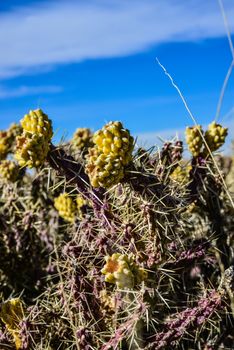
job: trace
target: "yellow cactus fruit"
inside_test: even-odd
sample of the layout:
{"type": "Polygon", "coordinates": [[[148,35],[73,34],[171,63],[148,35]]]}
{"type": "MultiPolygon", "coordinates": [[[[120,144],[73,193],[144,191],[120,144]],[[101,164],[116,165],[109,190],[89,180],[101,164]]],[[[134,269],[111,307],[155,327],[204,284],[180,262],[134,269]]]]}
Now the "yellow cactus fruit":
{"type": "Polygon", "coordinates": [[[95,149],[91,149],[89,153],[89,161],[86,167],[86,170],[89,176],[92,187],[101,187],[108,188],[118,183],[124,176],[124,167],[119,159],[112,156],[107,156],[103,154],[99,154],[95,149]]]}
{"type": "Polygon", "coordinates": [[[189,150],[192,154],[195,158],[196,157],[200,154],[202,146],[203,146],[203,141],[202,137],[203,133],[202,127],[199,125],[197,125],[193,127],[187,127],[185,132],[186,140],[189,150]]]}
{"type": "Polygon", "coordinates": [[[56,199],[55,197],[54,204],[55,207],[58,211],[60,216],[65,220],[72,223],[73,222],[75,221],[77,210],[76,204],[74,200],[70,197],[68,193],[62,193],[64,194],[60,194],[56,199]]]}
{"type": "Polygon", "coordinates": [[[84,206],[88,205],[88,201],[81,195],[77,195],[76,200],[77,207],[78,217],[81,219],[83,216],[83,212],[82,210],[84,206]]]}
{"type": "Polygon", "coordinates": [[[22,133],[24,134],[22,135],[17,137],[16,140],[16,147],[15,158],[21,167],[27,166],[30,168],[36,167],[36,168],[43,164],[46,158],[49,151],[49,144],[47,140],[42,136],[35,134],[22,133]]]}
{"type": "Polygon", "coordinates": [[[100,130],[95,133],[93,137],[93,140],[99,153],[103,153],[107,156],[112,156],[119,159],[123,165],[127,165],[131,161],[134,142],[134,140],[127,129],[124,129],[122,123],[118,121],[114,122],[110,122],[107,124],[100,130]]]}
{"type": "Polygon", "coordinates": [[[115,253],[110,256],[105,257],[106,263],[104,267],[101,271],[105,276],[105,281],[107,282],[116,284],[118,288],[124,289],[126,288],[130,289],[134,287],[134,285],[139,283],[144,280],[147,276],[146,271],[142,268],[136,265],[132,258],[119,253],[115,253]]]}
{"type": "Polygon", "coordinates": [[[21,124],[23,128],[24,132],[41,136],[43,136],[46,140],[50,141],[53,135],[52,125],[51,121],[46,114],[45,115],[41,109],[37,109],[37,110],[30,111],[28,115],[27,113],[21,121],[21,124]]]}
{"type": "Polygon", "coordinates": [[[16,348],[17,350],[21,348],[21,340],[19,336],[20,326],[20,322],[23,320],[24,316],[23,304],[21,300],[18,298],[10,299],[10,300],[1,304],[0,317],[3,322],[6,326],[8,330],[12,335],[14,339],[16,348]]]}
{"type": "Polygon", "coordinates": [[[19,167],[15,162],[8,160],[4,160],[0,162],[0,179],[4,181],[16,182],[14,181],[16,181],[19,174],[19,167]]]}
{"type": "Polygon", "coordinates": [[[208,129],[205,134],[205,139],[209,147],[211,152],[215,151],[221,147],[224,143],[227,135],[228,133],[228,128],[225,128],[218,124],[214,121],[208,127],[208,129]]]}
{"type": "Polygon", "coordinates": [[[81,151],[91,146],[92,144],[92,134],[90,129],[88,128],[78,128],[75,132],[71,141],[71,143],[73,151],[81,151]]]}
{"type": "Polygon", "coordinates": [[[127,129],[124,129],[121,122],[110,122],[94,134],[93,138],[94,146],[89,150],[88,161],[86,167],[86,171],[90,179],[91,185],[94,187],[101,187],[108,188],[118,183],[124,176],[124,168],[131,161],[133,148],[134,144],[134,140],[127,129]]]}
{"type": "Polygon", "coordinates": [[[22,128],[17,124],[12,124],[8,130],[4,131],[0,131],[0,160],[5,159],[8,153],[9,153],[13,151],[13,147],[15,140],[16,136],[17,136],[22,132],[22,128]]]}
{"type": "Polygon", "coordinates": [[[179,166],[175,168],[175,169],[170,176],[173,180],[181,184],[184,184],[188,182],[189,180],[190,175],[190,170],[192,169],[191,165],[187,165],[185,166],[179,165],[179,166]]]}
{"type": "Polygon", "coordinates": [[[3,159],[5,159],[10,149],[9,140],[7,131],[0,131],[0,160],[3,159]]]}

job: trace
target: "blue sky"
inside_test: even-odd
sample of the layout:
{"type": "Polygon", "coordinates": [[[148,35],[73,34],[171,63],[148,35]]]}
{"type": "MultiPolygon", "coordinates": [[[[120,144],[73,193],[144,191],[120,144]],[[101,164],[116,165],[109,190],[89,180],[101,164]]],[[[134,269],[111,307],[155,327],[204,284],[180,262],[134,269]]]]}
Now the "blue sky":
{"type": "MultiPolygon", "coordinates": [[[[121,120],[136,135],[140,135],[140,139],[157,142],[156,135],[168,138],[192,123],[177,93],[166,76],[156,62],[156,56],[170,73],[180,88],[198,122],[206,125],[214,119],[221,87],[232,58],[218,1],[214,0],[80,0],[73,1],[65,0],[51,1],[47,0],[0,0],[0,129],[7,127],[11,122],[20,120],[30,109],[42,108],[53,120],[58,139],[63,134],[71,135],[75,128],[87,126],[95,130],[109,120],[121,120]]],[[[234,135],[234,115],[231,111],[234,106],[234,77],[231,76],[222,107],[220,121],[229,126],[234,135]]],[[[234,32],[234,0],[223,0],[231,32],[234,32]]]]}

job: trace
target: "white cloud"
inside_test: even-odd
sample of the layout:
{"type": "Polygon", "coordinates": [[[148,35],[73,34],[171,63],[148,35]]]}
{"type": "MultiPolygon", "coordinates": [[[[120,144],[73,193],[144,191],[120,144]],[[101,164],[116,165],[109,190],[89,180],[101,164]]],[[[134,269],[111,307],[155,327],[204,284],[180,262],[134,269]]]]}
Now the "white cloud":
{"type": "Polygon", "coordinates": [[[58,86],[54,86],[50,85],[52,86],[22,86],[15,88],[8,89],[2,86],[2,88],[0,85],[0,99],[2,99],[20,97],[31,95],[51,94],[58,93],[62,91],[62,87],[58,86]]]}
{"type": "MultiPolygon", "coordinates": [[[[140,52],[149,48],[153,45],[171,41],[197,40],[225,35],[225,31],[217,2],[209,0],[143,0],[94,0],[78,1],[60,0],[36,5],[26,8],[19,8],[0,14],[0,45],[1,49],[0,62],[0,77],[4,78],[22,74],[33,69],[51,65],[81,61],[87,59],[91,59],[122,56],[140,52]]],[[[225,5],[230,19],[234,18],[234,0],[226,0],[225,5]]],[[[234,21],[230,25],[232,31],[234,28],[234,21]]]]}

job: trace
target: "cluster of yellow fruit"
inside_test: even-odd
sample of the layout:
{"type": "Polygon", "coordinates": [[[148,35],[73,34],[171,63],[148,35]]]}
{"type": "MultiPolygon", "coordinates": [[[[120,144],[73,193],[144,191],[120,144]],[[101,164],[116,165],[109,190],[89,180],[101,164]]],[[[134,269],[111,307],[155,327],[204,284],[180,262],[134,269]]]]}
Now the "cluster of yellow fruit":
{"type": "Polygon", "coordinates": [[[17,350],[21,349],[22,343],[22,342],[19,335],[20,329],[20,323],[23,319],[24,317],[24,313],[22,301],[18,298],[14,298],[2,303],[1,307],[0,316],[1,319],[6,326],[7,330],[10,332],[13,337],[15,342],[16,350],[17,350]]]}
{"type": "Polygon", "coordinates": [[[19,167],[15,162],[8,160],[2,160],[0,163],[0,179],[4,181],[16,182],[14,181],[16,181],[19,174],[19,167]]]}
{"type": "Polygon", "coordinates": [[[110,122],[94,134],[93,139],[94,147],[90,148],[88,158],[88,162],[86,166],[86,171],[90,179],[90,181],[93,187],[101,187],[108,188],[118,183],[124,176],[124,169],[126,165],[128,165],[132,158],[132,153],[134,145],[134,140],[127,129],[124,129],[121,122],[115,121],[117,122],[110,122]]]}
{"type": "Polygon", "coordinates": [[[9,142],[8,135],[7,131],[0,131],[0,159],[4,159],[7,155],[9,151],[9,142]]]}
{"type": "Polygon", "coordinates": [[[8,154],[9,153],[13,151],[13,144],[17,135],[18,135],[21,133],[22,129],[20,126],[16,124],[12,124],[8,130],[4,131],[1,131],[0,129],[0,160],[5,159],[8,154]]]}
{"type": "Polygon", "coordinates": [[[209,151],[213,152],[220,148],[224,143],[226,137],[228,133],[228,129],[223,127],[215,122],[213,122],[208,126],[208,130],[204,133],[201,126],[197,125],[193,127],[187,127],[185,132],[186,136],[186,140],[189,149],[193,156],[196,157],[203,152],[204,155],[208,155],[209,151]],[[204,142],[204,139],[210,149],[208,150],[204,142]]]}
{"type": "Polygon", "coordinates": [[[57,210],[62,218],[67,221],[73,223],[77,217],[81,219],[83,215],[82,209],[86,204],[87,206],[87,202],[80,194],[75,197],[70,196],[68,193],[63,193],[58,196],[54,201],[54,205],[57,210]]]}
{"type": "Polygon", "coordinates": [[[170,176],[173,180],[181,184],[186,184],[189,180],[190,175],[190,170],[192,169],[191,165],[187,165],[179,164],[178,165],[175,169],[170,176]]]}
{"type": "Polygon", "coordinates": [[[228,128],[225,128],[221,126],[221,125],[214,122],[212,122],[209,126],[207,131],[205,133],[205,139],[211,151],[215,151],[221,147],[225,142],[226,137],[228,133],[228,128]]]}
{"type": "Polygon", "coordinates": [[[16,138],[16,150],[15,157],[18,162],[20,166],[27,166],[30,168],[35,167],[39,167],[45,160],[49,150],[50,146],[50,142],[53,134],[51,121],[48,117],[41,109],[36,109],[38,110],[31,111],[21,120],[21,124],[23,129],[23,133],[16,138]]]}
{"type": "Polygon", "coordinates": [[[101,271],[105,276],[105,281],[107,282],[116,284],[118,288],[123,289],[127,288],[128,289],[132,288],[143,281],[147,278],[147,272],[141,267],[136,264],[131,256],[124,255],[119,253],[115,253],[110,256],[105,257],[106,263],[104,267],[101,271]]]}
{"type": "Polygon", "coordinates": [[[193,127],[187,127],[185,132],[186,136],[186,141],[188,145],[189,150],[192,154],[195,158],[196,157],[200,154],[202,146],[203,146],[203,137],[202,139],[203,131],[201,125],[197,125],[193,127]]]}
{"type": "Polygon", "coordinates": [[[86,149],[92,145],[92,134],[90,129],[88,128],[78,128],[75,132],[71,141],[72,150],[75,152],[80,151],[84,151],[82,150],[86,149]]]}

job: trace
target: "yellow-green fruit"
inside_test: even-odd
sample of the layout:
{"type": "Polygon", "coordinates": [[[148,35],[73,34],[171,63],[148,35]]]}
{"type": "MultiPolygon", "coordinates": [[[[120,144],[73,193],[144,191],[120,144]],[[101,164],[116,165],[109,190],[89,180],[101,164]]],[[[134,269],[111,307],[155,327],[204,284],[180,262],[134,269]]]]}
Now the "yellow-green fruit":
{"type": "Polygon", "coordinates": [[[91,146],[92,144],[92,134],[90,129],[88,128],[78,128],[75,132],[71,141],[72,149],[75,151],[81,151],[85,148],[87,148],[91,146]]]}
{"type": "Polygon", "coordinates": [[[124,176],[124,170],[126,165],[131,161],[133,148],[134,144],[134,140],[127,129],[124,129],[122,123],[117,121],[115,122],[111,122],[107,124],[100,130],[95,133],[93,137],[94,147],[89,150],[88,162],[86,168],[87,173],[90,179],[90,181],[93,187],[101,187],[108,188],[118,183],[124,176]]]}
{"type": "Polygon", "coordinates": [[[75,220],[77,209],[75,201],[72,200],[74,199],[70,197],[68,193],[62,193],[64,194],[60,194],[59,197],[55,198],[54,203],[55,208],[58,210],[60,216],[65,220],[69,222],[74,222],[75,220]]]}
{"type": "Polygon", "coordinates": [[[93,137],[93,141],[99,153],[102,153],[108,156],[118,157],[123,165],[127,165],[131,161],[134,142],[134,140],[127,129],[124,129],[121,122],[115,121],[117,122],[110,122],[107,124],[100,130],[95,133],[93,137]]]}
{"type": "Polygon", "coordinates": [[[202,139],[203,132],[202,127],[199,125],[197,125],[193,127],[187,127],[185,132],[186,140],[189,150],[192,154],[195,158],[196,157],[201,153],[201,149],[203,145],[203,137],[202,139]]]}
{"type": "Polygon", "coordinates": [[[88,162],[86,166],[86,171],[90,179],[91,185],[94,187],[101,187],[108,188],[120,182],[120,181],[124,176],[124,167],[119,158],[112,155],[99,154],[95,148],[91,148],[89,152],[89,158],[88,162]]]}
{"type": "Polygon", "coordinates": [[[0,131],[0,160],[6,158],[7,155],[10,149],[9,139],[7,131],[0,131]]]}
{"type": "Polygon", "coordinates": [[[21,121],[21,124],[23,128],[24,131],[31,134],[35,134],[41,136],[42,136],[49,141],[51,140],[53,134],[52,125],[51,121],[46,114],[45,115],[41,109],[37,109],[37,110],[30,111],[28,115],[27,113],[21,121]]]}
{"type": "Polygon", "coordinates": [[[105,276],[105,281],[107,282],[116,284],[118,288],[122,289],[127,288],[131,289],[137,284],[143,281],[148,276],[145,270],[134,263],[133,258],[119,253],[115,253],[110,256],[105,257],[106,263],[104,267],[101,271],[105,276]]]}
{"type": "Polygon", "coordinates": [[[225,141],[226,137],[228,133],[228,129],[223,127],[215,122],[212,122],[208,127],[208,129],[205,134],[205,139],[209,147],[211,152],[215,151],[223,145],[225,141]]]}
{"type": "Polygon", "coordinates": [[[23,133],[23,135],[17,137],[16,140],[16,149],[15,158],[18,162],[20,166],[25,167],[23,166],[28,166],[29,168],[38,167],[43,164],[47,156],[49,149],[49,145],[48,140],[44,138],[44,136],[33,134],[23,133]]]}
{"type": "Polygon", "coordinates": [[[190,171],[192,168],[190,165],[186,165],[186,166],[179,165],[172,173],[170,176],[173,180],[182,184],[184,184],[188,182],[189,181],[189,177],[190,171]]]}
{"type": "Polygon", "coordinates": [[[19,167],[15,162],[8,160],[4,160],[0,162],[0,179],[4,180],[5,181],[15,182],[16,181],[19,174],[19,167]]]}

